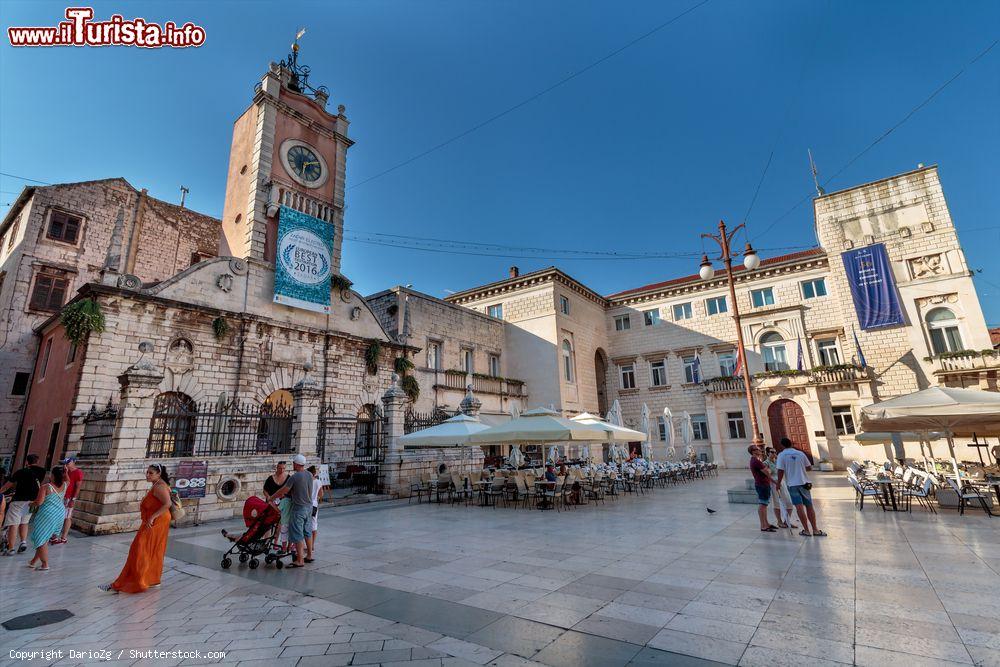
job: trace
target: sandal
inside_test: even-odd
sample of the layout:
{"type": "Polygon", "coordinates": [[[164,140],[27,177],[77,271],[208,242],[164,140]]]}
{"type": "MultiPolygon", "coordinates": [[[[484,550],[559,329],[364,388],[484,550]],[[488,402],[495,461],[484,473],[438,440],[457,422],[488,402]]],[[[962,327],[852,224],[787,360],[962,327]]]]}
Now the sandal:
{"type": "Polygon", "coordinates": [[[828,536],[825,532],[821,530],[818,530],[812,534],[813,536],[820,537],[824,537],[828,536]]]}
{"type": "Polygon", "coordinates": [[[771,533],[776,532],[777,529],[773,526],[769,526],[768,528],[760,529],[761,532],[767,532],[771,533]]]}
{"type": "Polygon", "coordinates": [[[799,534],[803,536],[809,537],[813,535],[808,530],[802,529],[799,534]]]}
{"type": "Polygon", "coordinates": [[[304,558],[304,562],[308,564],[309,563],[313,563],[315,559],[311,558],[304,558]]]}
{"type": "Polygon", "coordinates": [[[302,568],[305,566],[293,562],[286,566],[285,565],[286,569],[302,568]]]}

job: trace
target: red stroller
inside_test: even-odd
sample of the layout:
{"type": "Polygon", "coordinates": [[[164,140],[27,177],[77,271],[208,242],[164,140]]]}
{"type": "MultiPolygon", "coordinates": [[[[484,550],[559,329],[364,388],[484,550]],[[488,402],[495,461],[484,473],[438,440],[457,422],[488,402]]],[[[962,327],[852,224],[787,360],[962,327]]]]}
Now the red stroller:
{"type": "Polygon", "coordinates": [[[251,569],[256,569],[259,565],[258,556],[263,555],[266,564],[274,563],[278,570],[284,567],[282,559],[292,556],[291,551],[283,552],[274,548],[274,539],[279,528],[281,515],[280,510],[259,497],[251,496],[245,501],[243,515],[247,530],[237,538],[231,535],[223,528],[222,534],[234,543],[224,555],[221,562],[222,568],[227,569],[232,565],[231,555],[238,554],[239,563],[248,563],[251,569]]]}

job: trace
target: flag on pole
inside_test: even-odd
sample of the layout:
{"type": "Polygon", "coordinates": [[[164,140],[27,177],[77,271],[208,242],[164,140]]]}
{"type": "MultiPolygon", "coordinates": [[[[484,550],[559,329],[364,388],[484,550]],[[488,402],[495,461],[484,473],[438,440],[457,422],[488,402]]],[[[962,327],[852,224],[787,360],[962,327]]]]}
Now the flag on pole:
{"type": "Polygon", "coordinates": [[[740,377],[743,373],[743,355],[741,351],[737,349],[737,357],[735,369],[733,373],[733,377],[740,377]]]}
{"type": "Polygon", "coordinates": [[[692,364],[692,379],[694,383],[701,383],[701,364],[700,357],[698,353],[696,353],[692,364]]]}
{"type": "Polygon", "coordinates": [[[862,368],[867,368],[867,363],[865,358],[861,347],[860,342],[857,336],[856,331],[852,324],[852,331],[856,352],[858,365],[862,368]]]}
{"type": "Polygon", "coordinates": [[[797,345],[797,353],[798,357],[797,362],[797,370],[802,371],[804,368],[804,356],[802,342],[799,335],[797,345]]]}

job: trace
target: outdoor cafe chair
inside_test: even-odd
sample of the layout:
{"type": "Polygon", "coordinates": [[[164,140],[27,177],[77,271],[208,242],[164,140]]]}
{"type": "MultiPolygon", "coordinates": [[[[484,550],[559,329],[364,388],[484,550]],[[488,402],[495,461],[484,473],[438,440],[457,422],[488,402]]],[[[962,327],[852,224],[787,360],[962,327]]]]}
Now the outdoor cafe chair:
{"type": "Polygon", "coordinates": [[[960,486],[953,477],[947,477],[947,482],[957,494],[959,501],[959,506],[960,514],[964,515],[965,507],[972,502],[976,502],[988,516],[992,517],[993,514],[989,507],[987,497],[981,492],[979,488],[967,483],[960,486]]]}
{"type": "Polygon", "coordinates": [[[913,480],[923,480],[915,487],[904,488],[903,492],[903,496],[906,501],[908,511],[910,510],[912,499],[916,498],[919,503],[928,509],[933,513],[937,513],[931,501],[934,494],[935,485],[932,477],[926,474],[914,473],[911,478],[913,480]]]}
{"type": "Polygon", "coordinates": [[[863,511],[863,507],[865,498],[873,498],[878,505],[882,506],[883,501],[881,491],[875,484],[867,480],[859,480],[853,473],[849,471],[848,476],[849,481],[856,492],[856,503],[859,510],[863,511]]]}

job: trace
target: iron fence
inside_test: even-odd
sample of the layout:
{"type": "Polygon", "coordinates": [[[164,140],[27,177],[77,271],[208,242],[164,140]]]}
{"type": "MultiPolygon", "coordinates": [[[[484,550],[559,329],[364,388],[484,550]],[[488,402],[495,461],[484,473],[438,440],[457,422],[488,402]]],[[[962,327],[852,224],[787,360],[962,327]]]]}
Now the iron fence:
{"type": "Polygon", "coordinates": [[[147,446],[147,457],[154,458],[205,456],[250,456],[260,454],[283,454],[293,452],[291,433],[294,409],[287,405],[257,404],[236,400],[226,403],[197,403],[187,396],[176,392],[166,392],[156,397],[147,446]]]}
{"type": "Polygon", "coordinates": [[[108,403],[101,411],[93,404],[87,415],[83,417],[84,429],[84,434],[81,439],[81,448],[77,456],[83,458],[101,459],[109,457],[115,428],[118,416],[118,406],[109,399],[108,403]]]}
{"type": "Polygon", "coordinates": [[[444,422],[455,415],[441,408],[437,408],[430,413],[416,413],[411,410],[407,410],[404,417],[404,432],[407,434],[434,426],[444,422]]]}
{"type": "Polygon", "coordinates": [[[338,415],[333,405],[324,406],[320,412],[317,451],[322,460],[332,462],[331,480],[334,484],[352,488],[357,493],[381,493],[383,488],[386,447],[385,438],[385,418],[378,406],[367,403],[354,415],[338,415]]]}

